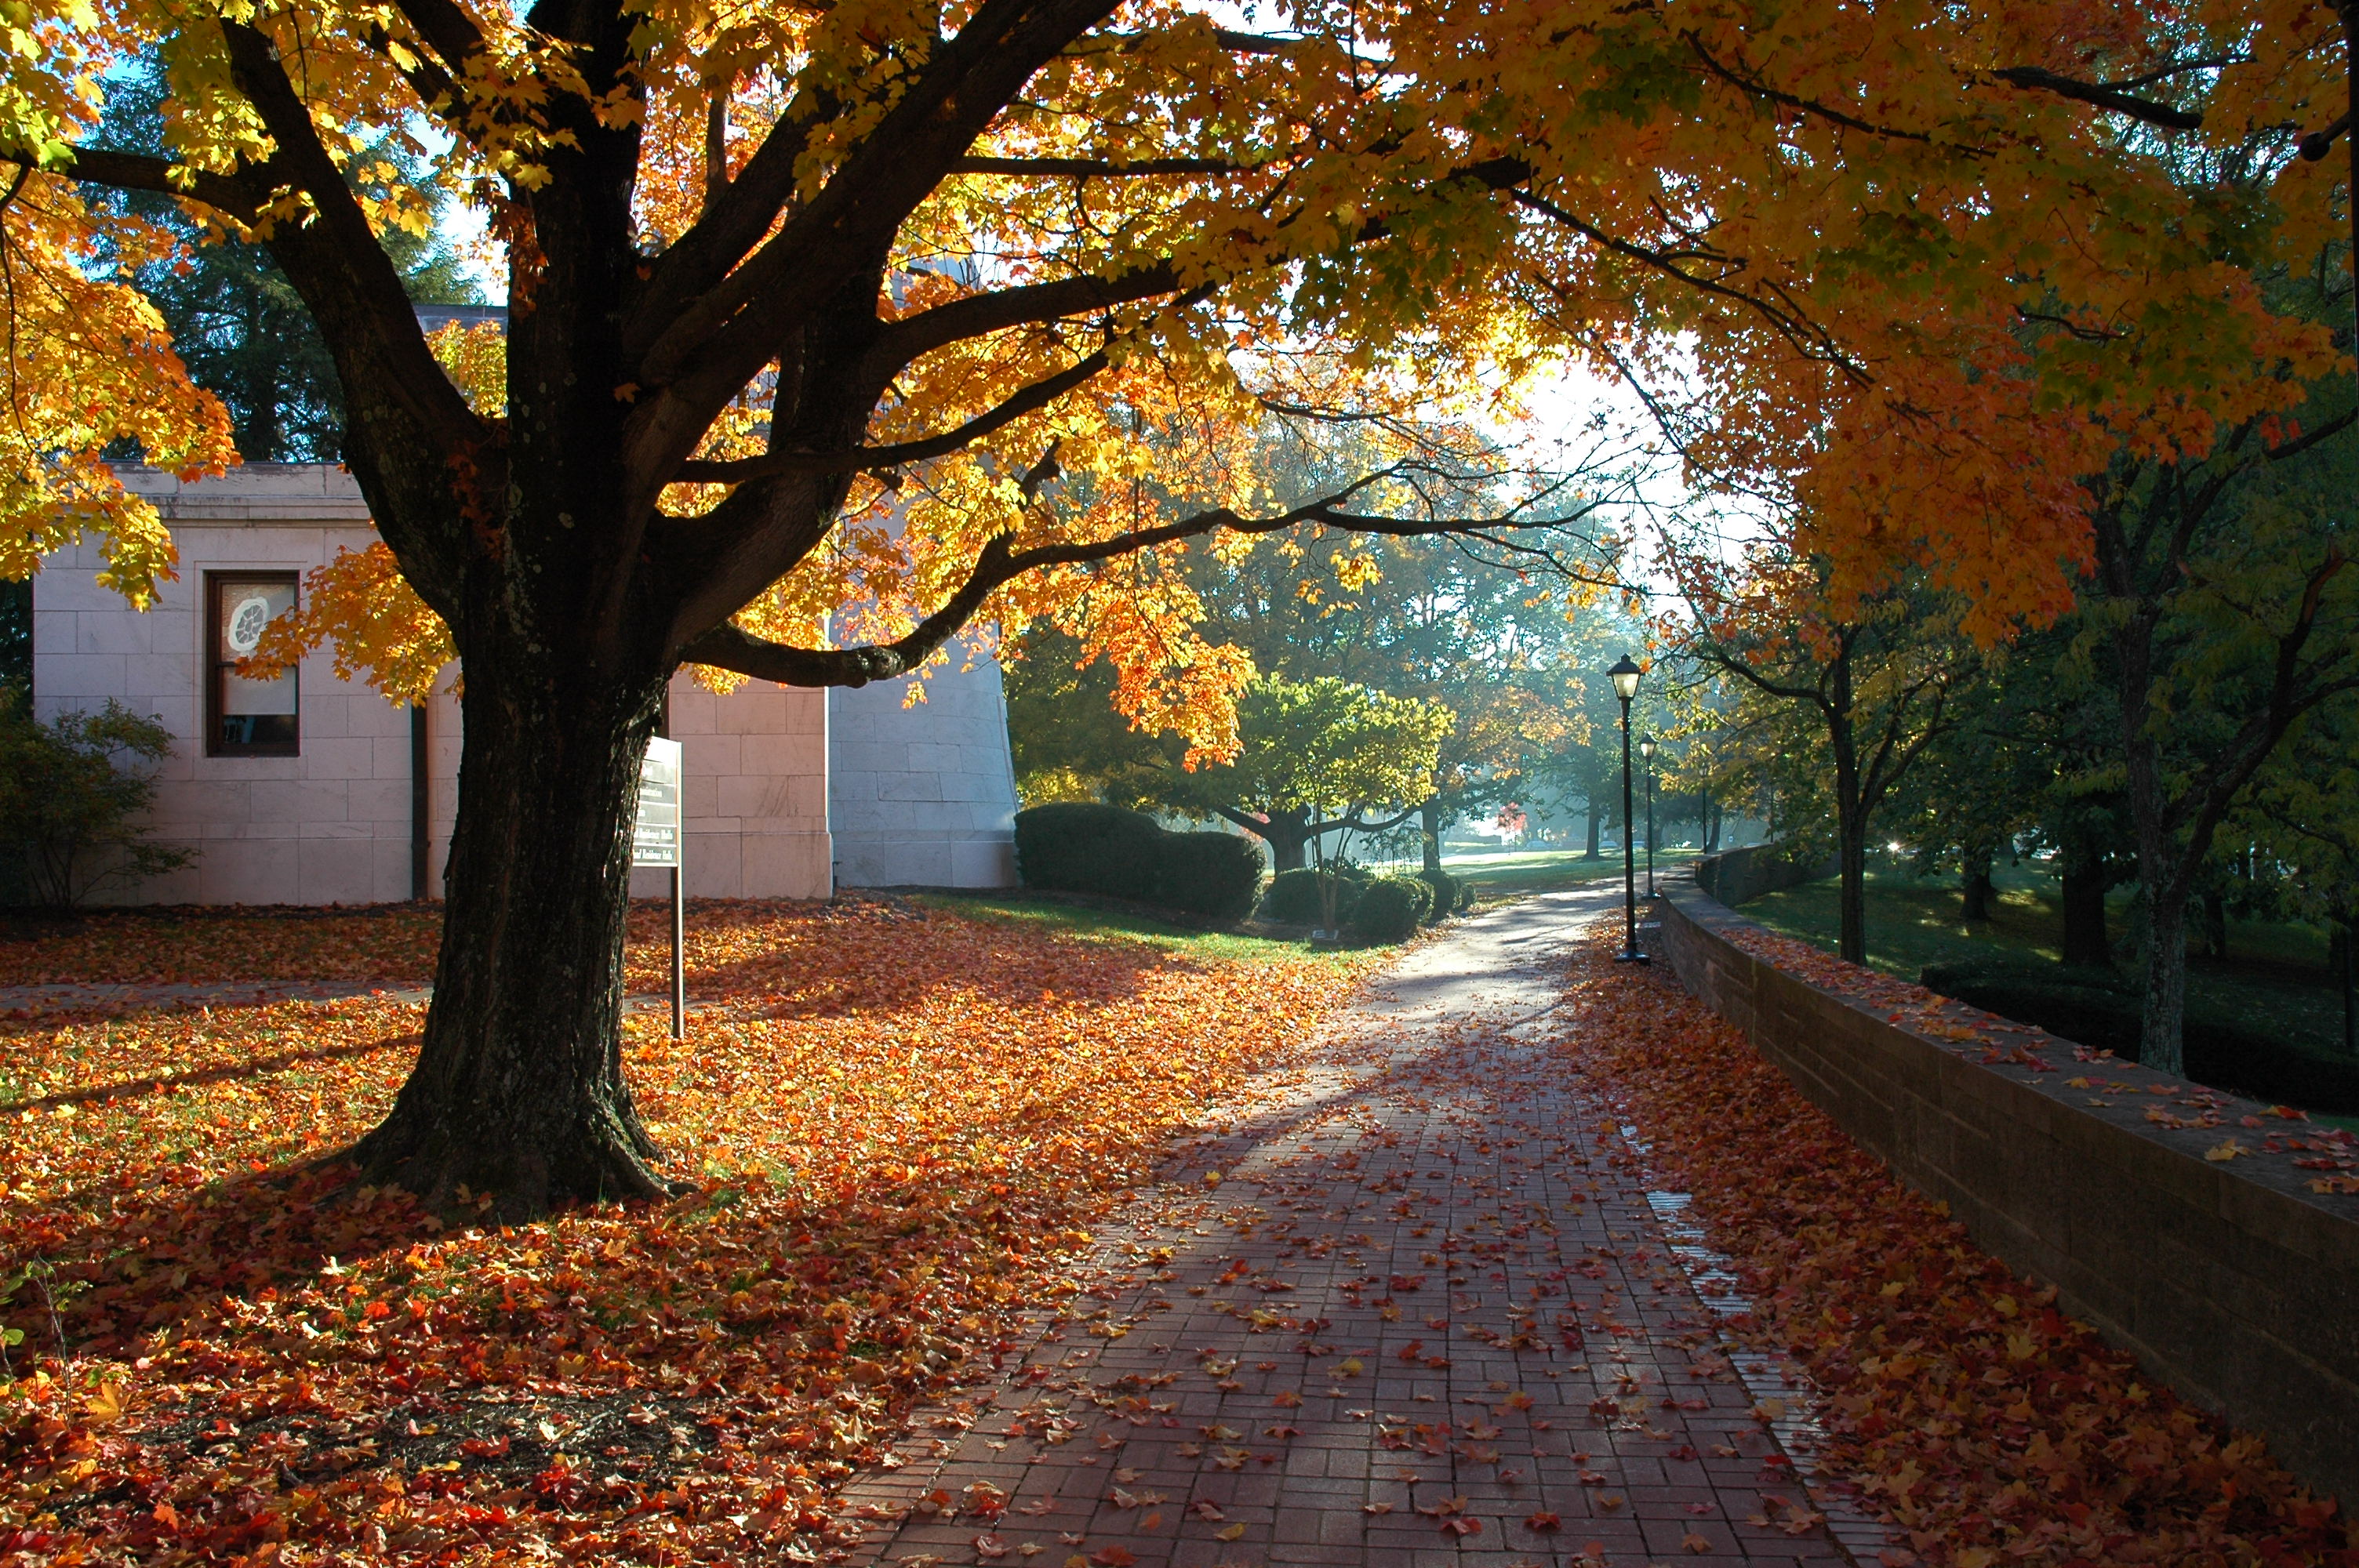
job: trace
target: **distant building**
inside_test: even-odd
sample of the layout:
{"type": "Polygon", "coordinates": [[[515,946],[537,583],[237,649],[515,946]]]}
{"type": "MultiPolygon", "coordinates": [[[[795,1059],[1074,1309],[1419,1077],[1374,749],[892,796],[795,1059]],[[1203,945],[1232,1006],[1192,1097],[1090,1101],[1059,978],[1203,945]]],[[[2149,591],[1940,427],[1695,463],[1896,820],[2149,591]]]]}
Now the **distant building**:
{"type": "MultiPolygon", "coordinates": [[[[122,467],[124,482],[158,505],[179,547],[179,577],[142,613],[94,581],[102,559],[91,544],[53,555],[34,582],[32,671],[36,712],[45,717],[115,698],[160,719],[176,739],[152,815],[158,839],[197,849],[192,865],[116,895],[137,903],[353,904],[438,895],[451,827],[460,743],[459,705],[446,695],[409,710],[336,676],[324,651],[277,681],[245,681],[230,669],[272,617],[298,600],[305,573],[375,535],[354,480],[333,464],[249,465],[188,485],[165,470],[122,467]]],[[[998,665],[983,655],[930,677],[926,701],[904,707],[905,680],[833,693],[751,681],[725,697],[707,692],[683,673],[672,684],[669,732],[685,746],[686,883],[691,897],[822,898],[836,885],[1005,886],[1013,883],[1012,822],[1016,799],[998,665]]],[[[640,872],[635,892],[660,892],[660,872],[640,872]]]]}

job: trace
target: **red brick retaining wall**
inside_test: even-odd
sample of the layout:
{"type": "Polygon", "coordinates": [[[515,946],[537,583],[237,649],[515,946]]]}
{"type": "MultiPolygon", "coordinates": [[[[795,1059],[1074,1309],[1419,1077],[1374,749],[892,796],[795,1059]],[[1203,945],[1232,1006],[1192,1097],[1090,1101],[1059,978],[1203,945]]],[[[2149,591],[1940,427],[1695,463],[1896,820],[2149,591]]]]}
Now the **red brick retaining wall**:
{"type": "Polygon", "coordinates": [[[2038,1048],[2057,1070],[1984,1065],[1979,1043],[1970,1054],[1754,957],[1729,940],[1729,931],[1751,925],[1680,877],[1658,902],[1659,949],[1689,990],[1734,1024],[1813,1101],[1911,1186],[1949,1205],[1980,1245],[2018,1271],[2059,1288],[2064,1304],[2190,1400],[2266,1436],[2283,1463],[2323,1490],[2359,1500],[2359,1197],[2315,1195],[2287,1157],[2205,1160],[2229,1136],[2257,1147],[2265,1135],[2241,1124],[2267,1108],[2231,1101],[2204,1128],[2157,1126],[2146,1119],[2167,1080],[2131,1064],[2075,1065],[2072,1044],[2030,1031],[2001,1039],[2038,1048]],[[2102,1110],[2065,1080],[2093,1073],[2132,1087],[2102,1110]]]}

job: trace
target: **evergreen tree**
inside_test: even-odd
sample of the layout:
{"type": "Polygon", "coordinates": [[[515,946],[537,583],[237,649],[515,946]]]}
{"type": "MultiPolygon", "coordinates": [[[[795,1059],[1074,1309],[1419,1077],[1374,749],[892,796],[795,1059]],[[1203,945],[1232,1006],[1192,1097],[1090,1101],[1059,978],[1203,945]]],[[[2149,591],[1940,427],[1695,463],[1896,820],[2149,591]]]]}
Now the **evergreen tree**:
{"type": "MultiPolygon", "coordinates": [[[[336,461],[342,457],[344,404],[332,356],[307,307],[265,246],[211,233],[169,196],[87,188],[88,200],[145,217],[179,241],[179,255],[129,267],[135,282],[161,313],[192,380],[222,400],[230,416],[239,453],[248,461],[336,461]]],[[[131,64],[107,99],[97,144],[119,151],[160,156],[167,152],[164,65],[151,54],[131,64]]],[[[443,240],[397,232],[384,236],[411,297],[419,303],[480,303],[482,297],[443,240]]],[[[428,208],[439,214],[443,203],[388,136],[376,162],[428,198],[428,208]]]]}

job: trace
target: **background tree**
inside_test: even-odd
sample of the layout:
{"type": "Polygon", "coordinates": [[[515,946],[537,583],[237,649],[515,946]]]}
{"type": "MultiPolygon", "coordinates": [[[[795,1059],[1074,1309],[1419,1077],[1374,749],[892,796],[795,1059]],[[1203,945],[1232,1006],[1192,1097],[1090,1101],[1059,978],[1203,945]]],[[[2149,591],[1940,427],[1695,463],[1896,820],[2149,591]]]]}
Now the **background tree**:
{"type": "Polygon", "coordinates": [[[1016,666],[1010,692],[1011,738],[1027,800],[1049,799],[1053,791],[1132,807],[1222,818],[1266,841],[1278,872],[1304,867],[1307,849],[1333,834],[1383,832],[1397,825],[1428,795],[1439,747],[1454,725],[1454,715],[1440,704],[1394,697],[1330,676],[1297,683],[1264,676],[1246,687],[1237,705],[1240,748],[1225,763],[1189,758],[1178,739],[1135,730],[1113,708],[1110,674],[1057,668],[1045,643],[1016,666]]]}
{"type": "Polygon", "coordinates": [[[2255,424],[2230,429],[2206,457],[2154,463],[2126,454],[2090,487],[2099,568],[2082,597],[2084,621],[2103,643],[2118,694],[2125,808],[2136,836],[2145,993],[2139,1060],[2168,1073],[2181,1072],[2189,904],[2201,888],[2215,835],[2265,762],[2304,714],[2359,687],[2359,581],[2354,581],[2347,488],[2267,482],[2259,470],[2303,460],[2352,423],[2348,414],[2325,419],[2311,435],[2273,445],[2255,424]]]}
{"type": "Polygon", "coordinates": [[[1891,593],[1857,604],[1851,618],[1802,619],[1794,607],[1820,599],[1822,587],[1810,565],[1771,566],[1756,557],[1746,577],[1733,584],[1705,563],[1690,560],[1687,595],[1696,621],[1682,652],[1721,672],[1740,693],[1735,732],[1756,772],[1780,780],[1779,799],[1788,813],[1801,801],[1821,802],[1832,822],[1839,868],[1839,953],[1851,963],[1865,963],[1865,869],[1871,830],[1895,792],[1930,747],[1961,723],[1959,699],[1979,678],[1983,655],[1955,628],[1956,612],[1933,592],[1891,593]]]}
{"type": "Polygon", "coordinates": [[[2343,997],[2344,1051],[2359,1055],[2359,954],[2354,954],[2354,933],[2359,930],[2359,702],[2347,697],[2321,706],[2306,717],[2261,773],[2234,825],[2260,861],[2283,868],[2288,914],[2326,923],[2330,931],[2330,964],[2343,997]]]}

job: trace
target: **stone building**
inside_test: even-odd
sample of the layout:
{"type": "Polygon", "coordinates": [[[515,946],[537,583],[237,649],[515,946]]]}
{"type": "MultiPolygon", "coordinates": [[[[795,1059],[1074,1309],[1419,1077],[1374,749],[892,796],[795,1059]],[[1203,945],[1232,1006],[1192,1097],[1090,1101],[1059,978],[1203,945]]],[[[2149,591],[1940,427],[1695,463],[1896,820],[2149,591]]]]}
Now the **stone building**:
{"type": "MultiPolygon", "coordinates": [[[[451,697],[400,709],[366,687],[339,679],[325,651],[275,681],[245,681],[230,668],[271,617],[298,600],[307,571],[375,538],[353,480],[337,466],[248,464],[221,478],[184,483],[162,470],[123,468],[125,483],[159,506],[180,550],[179,576],[143,613],[95,582],[100,555],[92,544],[53,555],[34,581],[34,708],[42,717],[116,698],[160,719],[175,738],[152,816],[158,839],[199,851],[188,868],[115,894],[125,903],[325,904],[397,901],[438,893],[455,804],[461,715],[451,697]]],[[[904,706],[906,681],[832,693],[754,681],[717,697],[682,673],[672,686],[669,727],[684,747],[685,879],[691,897],[819,898],[841,885],[1004,886],[1012,883],[1013,778],[997,664],[981,654],[929,677],[926,701],[904,706]]],[[[662,872],[640,872],[634,892],[660,892],[662,872]]]]}

